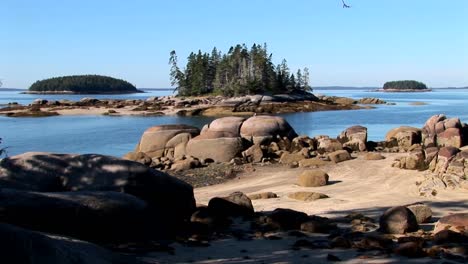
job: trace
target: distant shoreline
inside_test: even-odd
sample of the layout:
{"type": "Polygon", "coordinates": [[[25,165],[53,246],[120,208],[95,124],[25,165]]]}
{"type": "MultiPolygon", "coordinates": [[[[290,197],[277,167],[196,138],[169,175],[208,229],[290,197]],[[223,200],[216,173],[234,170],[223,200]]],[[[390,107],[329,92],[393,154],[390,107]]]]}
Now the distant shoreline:
{"type": "Polygon", "coordinates": [[[378,92],[383,92],[392,93],[401,92],[410,93],[427,92],[431,92],[434,90],[430,89],[378,89],[373,91],[378,92]]]}
{"type": "Polygon", "coordinates": [[[83,94],[97,95],[101,94],[105,95],[112,94],[127,94],[142,93],[146,93],[142,90],[136,90],[138,91],[124,92],[87,92],[81,93],[69,91],[25,91],[20,93],[23,94],[67,94],[71,95],[78,94],[83,94]]]}

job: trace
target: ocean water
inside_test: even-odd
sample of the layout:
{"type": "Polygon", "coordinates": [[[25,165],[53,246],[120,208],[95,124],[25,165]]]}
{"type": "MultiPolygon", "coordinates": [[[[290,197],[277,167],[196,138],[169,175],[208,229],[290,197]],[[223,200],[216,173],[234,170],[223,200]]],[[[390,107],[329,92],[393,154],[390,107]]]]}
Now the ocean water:
{"type": "MultiPolygon", "coordinates": [[[[201,127],[213,119],[206,117],[183,117],[173,116],[151,117],[120,117],[98,116],[63,116],[39,118],[11,118],[0,116],[0,136],[3,140],[2,146],[7,146],[9,156],[29,151],[44,151],[66,153],[96,153],[117,156],[121,156],[134,149],[143,131],[154,125],[181,123],[201,127]]],[[[421,127],[430,116],[437,114],[445,114],[450,117],[458,117],[464,122],[468,122],[468,90],[458,89],[436,89],[432,92],[416,93],[386,93],[352,89],[341,90],[317,90],[313,93],[329,95],[344,96],[353,98],[376,97],[396,105],[377,105],[375,109],[315,112],[309,113],[292,113],[283,115],[296,131],[300,134],[312,136],[321,135],[328,135],[335,137],[346,128],[353,125],[362,125],[368,128],[369,140],[383,140],[387,131],[395,127],[403,125],[421,127]],[[427,105],[411,105],[412,102],[423,102],[427,105]]],[[[150,96],[170,95],[172,91],[162,91],[152,90],[142,94],[114,95],[29,95],[21,94],[17,91],[0,91],[0,104],[16,101],[22,104],[27,104],[38,98],[53,100],[63,99],[78,100],[84,97],[105,98],[144,99],[150,96]]]]}

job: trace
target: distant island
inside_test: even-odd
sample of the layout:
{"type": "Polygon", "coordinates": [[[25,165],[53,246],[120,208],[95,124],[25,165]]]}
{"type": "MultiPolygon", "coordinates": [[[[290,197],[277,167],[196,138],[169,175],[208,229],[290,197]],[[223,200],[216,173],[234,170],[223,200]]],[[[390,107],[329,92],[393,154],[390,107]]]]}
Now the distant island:
{"type": "Polygon", "coordinates": [[[424,83],[412,80],[404,80],[400,81],[396,81],[386,82],[381,90],[381,91],[388,92],[418,92],[431,91],[424,83]]]}
{"type": "Polygon", "coordinates": [[[43,94],[49,93],[60,94],[64,93],[69,94],[114,94],[135,93],[142,92],[133,85],[126,81],[106,76],[94,75],[76,75],[72,76],[68,76],[58,77],[37,81],[33,84],[31,86],[26,93],[38,93],[43,94]]]}

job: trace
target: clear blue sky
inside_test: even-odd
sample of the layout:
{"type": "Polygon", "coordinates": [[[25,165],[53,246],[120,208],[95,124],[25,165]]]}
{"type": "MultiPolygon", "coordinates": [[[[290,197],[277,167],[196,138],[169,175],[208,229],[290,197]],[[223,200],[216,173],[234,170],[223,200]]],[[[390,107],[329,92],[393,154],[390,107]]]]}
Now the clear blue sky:
{"type": "Polygon", "coordinates": [[[338,85],[361,86],[380,86],[387,80],[414,79],[422,81],[432,87],[453,86],[468,86],[468,0],[345,0],[352,8],[343,10],[340,0],[184,0],[133,0],[0,0],[0,75],[5,87],[26,88],[36,80],[56,76],[76,74],[101,74],[126,79],[140,88],[169,87],[169,67],[167,63],[170,51],[175,49],[182,64],[191,51],[203,50],[210,51],[214,45],[223,51],[238,43],[267,43],[276,63],[286,58],[291,69],[309,67],[312,86],[338,85]]]}

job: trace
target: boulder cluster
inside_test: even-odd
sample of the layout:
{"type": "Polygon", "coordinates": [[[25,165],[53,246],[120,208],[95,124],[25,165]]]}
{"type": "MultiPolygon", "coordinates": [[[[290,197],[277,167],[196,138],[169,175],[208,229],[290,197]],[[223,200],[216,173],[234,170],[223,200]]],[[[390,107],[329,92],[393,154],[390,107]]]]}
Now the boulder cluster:
{"type": "MultiPolygon", "coordinates": [[[[276,162],[297,167],[313,167],[350,160],[352,151],[368,151],[372,146],[367,140],[367,128],[360,126],[353,126],[345,130],[336,139],[328,136],[319,136],[311,138],[307,136],[298,136],[294,130],[283,118],[276,116],[259,115],[248,118],[238,117],[225,117],[216,119],[201,129],[186,125],[161,125],[149,128],[143,134],[135,150],[125,155],[124,158],[142,163],[154,168],[168,170],[185,170],[215,162],[230,162],[236,164],[268,162],[276,162]]],[[[368,159],[380,159],[384,156],[376,156],[377,153],[372,153],[368,159]]]]}
{"type": "Polygon", "coordinates": [[[420,191],[421,195],[435,195],[438,188],[468,188],[468,147],[468,125],[462,122],[457,118],[448,118],[443,114],[433,116],[427,120],[422,129],[407,127],[402,127],[394,129],[387,134],[387,145],[394,145],[393,151],[407,151],[407,155],[396,160],[393,166],[404,169],[419,170],[427,170],[431,172],[430,176],[423,182],[420,183],[420,191]]]}

